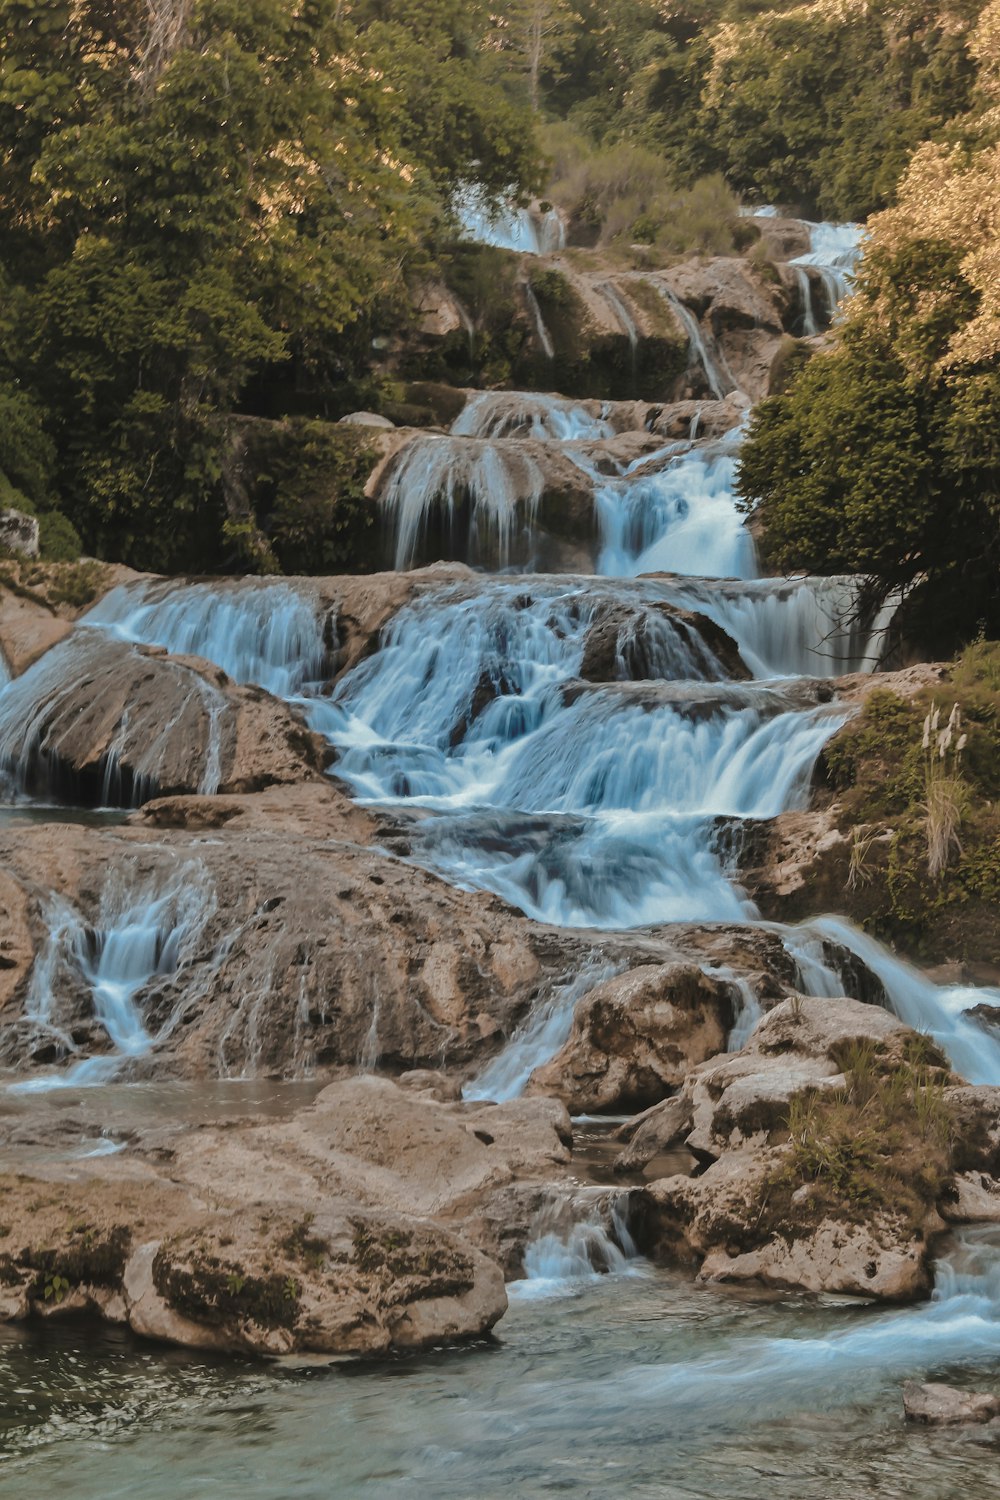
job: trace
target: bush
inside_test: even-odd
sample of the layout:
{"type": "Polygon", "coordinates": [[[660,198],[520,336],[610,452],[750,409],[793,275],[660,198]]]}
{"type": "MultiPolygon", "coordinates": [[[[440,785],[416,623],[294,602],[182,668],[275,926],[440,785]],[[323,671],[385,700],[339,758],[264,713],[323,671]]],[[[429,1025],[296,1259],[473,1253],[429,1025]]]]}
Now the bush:
{"type": "Polygon", "coordinates": [[[58,511],[48,511],[39,515],[39,546],[40,556],[43,560],[53,562],[75,562],[80,558],[82,551],[82,544],[78,533],[68,518],[58,511]]]}

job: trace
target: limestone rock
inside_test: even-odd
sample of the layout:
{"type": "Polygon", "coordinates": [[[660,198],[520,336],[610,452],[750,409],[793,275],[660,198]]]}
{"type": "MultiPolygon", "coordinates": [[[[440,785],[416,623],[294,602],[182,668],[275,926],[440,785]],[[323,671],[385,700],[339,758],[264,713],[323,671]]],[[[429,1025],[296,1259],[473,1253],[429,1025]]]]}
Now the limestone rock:
{"type": "Polygon", "coordinates": [[[9,687],[0,710],[0,754],[30,792],[64,794],[84,803],[129,806],[163,793],[241,791],[318,777],[326,758],[325,748],[288,707],[257,688],[238,687],[217,668],[192,658],[170,657],[158,649],[132,646],[100,630],[81,629],[49,651],[9,687]]]}
{"type": "Polygon", "coordinates": [[[574,1112],[645,1109],[681,1083],[692,1066],[723,1051],[734,1017],[734,992],[732,986],[690,965],[636,968],[593,989],[577,1006],[570,1038],[555,1058],[532,1075],[531,1089],[563,1098],[574,1112]]]}
{"type": "Polygon", "coordinates": [[[937,1383],[922,1383],[907,1380],[903,1393],[903,1405],[907,1421],[929,1425],[957,1425],[983,1423],[1000,1419],[1000,1396],[993,1393],[968,1391],[937,1383]]]}

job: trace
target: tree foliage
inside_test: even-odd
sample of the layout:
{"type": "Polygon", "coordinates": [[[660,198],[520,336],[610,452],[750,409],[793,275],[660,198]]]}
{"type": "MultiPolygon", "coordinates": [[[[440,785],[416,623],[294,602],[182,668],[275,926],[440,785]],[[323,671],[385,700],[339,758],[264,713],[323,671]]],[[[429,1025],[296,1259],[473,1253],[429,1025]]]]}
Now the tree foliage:
{"type": "Polygon", "coordinates": [[[214,566],[223,547],[223,457],[234,412],[336,414],[381,327],[404,313],[407,270],[423,262],[455,182],[477,177],[492,192],[531,185],[536,164],[530,130],[500,86],[484,40],[491,23],[487,7],[437,0],[347,4],[334,0],[0,0],[0,279],[0,377],[32,404],[59,456],[50,473],[55,495],[91,550],[148,567],[214,566]]]}

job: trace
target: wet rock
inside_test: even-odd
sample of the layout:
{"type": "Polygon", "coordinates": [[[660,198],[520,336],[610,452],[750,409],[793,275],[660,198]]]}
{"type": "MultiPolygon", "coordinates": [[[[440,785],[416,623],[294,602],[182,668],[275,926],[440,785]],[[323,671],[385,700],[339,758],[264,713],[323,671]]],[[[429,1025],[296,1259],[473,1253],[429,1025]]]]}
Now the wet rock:
{"type": "Polygon", "coordinates": [[[0,713],[0,754],[29,793],[61,795],[80,804],[131,806],[163,793],[249,791],[276,784],[318,777],[326,761],[326,748],[288,707],[259,689],[237,686],[218,669],[194,658],[170,657],[156,648],[134,647],[102,631],[80,629],[50,650],[8,688],[0,713]]]}
{"type": "Polygon", "coordinates": [[[492,1239],[485,1208],[501,1191],[521,1184],[530,1199],[532,1178],[548,1178],[567,1163],[568,1118],[555,1101],[520,1101],[504,1106],[446,1104],[375,1078],[354,1078],[324,1089],[313,1103],[282,1122],[163,1127],[133,1141],[129,1153],[60,1164],[56,1157],[40,1171],[0,1179],[10,1251],[0,1258],[0,1315],[9,1318],[89,1310],[145,1336],[188,1346],[274,1355],[295,1351],[369,1354],[483,1334],[506,1309],[502,1268],[464,1233],[492,1239]]]}
{"type": "Polygon", "coordinates": [[[628,1143],[618,1155],[613,1162],[615,1172],[623,1175],[640,1172],[653,1158],[679,1144],[690,1132],[693,1121],[693,1109],[690,1099],[684,1096],[674,1096],[642,1112],[620,1128],[617,1138],[628,1143]]]}
{"type": "Polygon", "coordinates": [[[1000,1179],[983,1172],[971,1172],[957,1175],[954,1182],[954,1193],[946,1196],[942,1202],[941,1212],[945,1219],[957,1223],[1000,1223],[1000,1179]]]}
{"type": "Polygon", "coordinates": [[[557,1095],[576,1113],[641,1109],[657,1102],[680,1083],[694,1065],[723,1051],[734,1017],[734,987],[694,966],[639,967],[592,990],[577,1006],[570,1038],[554,1059],[533,1074],[530,1087],[534,1091],[557,1095]]]}
{"type": "Polygon", "coordinates": [[[1000,1396],[993,1393],[968,1391],[937,1383],[922,1383],[907,1380],[903,1392],[903,1405],[906,1418],[911,1422],[937,1426],[946,1425],[971,1425],[1000,1419],[1000,1396]]]}
{"type": "Polygon", "coordinates": [[[579,676],[595,684],[626,680],[644,681],[666,676],[704,677],[711,680],[722,678],[736,681],[748,679],[750,674],[733,639],[709,617],[665,604],[634,604],[609,600],[599,607],[587,635],[579,676]]]}

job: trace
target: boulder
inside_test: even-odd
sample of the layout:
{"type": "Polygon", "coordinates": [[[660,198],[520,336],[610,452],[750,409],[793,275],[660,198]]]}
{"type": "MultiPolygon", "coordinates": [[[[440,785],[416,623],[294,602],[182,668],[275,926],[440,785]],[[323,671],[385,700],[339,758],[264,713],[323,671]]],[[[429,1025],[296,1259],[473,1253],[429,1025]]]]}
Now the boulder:
{"type": "MultiPolygon", "coordinates": [[[[59,1316],[87,1310],[143,1336],[192,1347],[273,1355],[297,1352],[373,1354],[484,1334],[507,1306],[502,1268],[465,1235],[466,1228],[490,1241],[488,1220],[479,1218],[497,1191],[551,1176],[568,1162],[569,1119],[554,1101],[522,1101],[503,1106],[447,1104],[401,1089],[384,1079],[354,1078],[331,1086],[288,1119],[264,1123],[229,1121],[192,1128],[189,1120],[135,1132],[125,1152],[69,1163],[51,1153],[43,1165],[4,1144],[5,1160],[27,1169],[0,1179],[9,1249],[0,1256],[0,1317],[59,1316]]],[[[37,1109],[51,1114],[52,1104],[40,1099],[37,1109]]]]}
{"type": "Polygon", "coordinates": [[[715,679],[744,680],[751,676],[732,637],[707,616],[664,603],[638,603],[610,598],[600,603],[587,634],[579,676],[589,682],[604,683],[622,680],[648,680],[663,676],[715,679]]]}
{"type": "Polygon", "coordinates": [[[387,418],[379,414],[366,411],[359,411],[347,415],[339,419],[341,423],[345,424],[385,430],[394,430],[395,424],[387,418]]]}
{"type": "Polygon", "coordinates": [[[48,650],[66,637],[73,630],[70,621],[61,617],[42,599],[12,588],[0,578],[0,678],[4,660],[13,676],[19,675],[48,650]]]}
{"type": "Polygon", "coordinates": [[[951,1425],[968,1425],[988,1422],[1000,1419],[1000,1395],[987,1392],[967,1391],[942,1384],[907,1381],[903,1392],[904,1413],[908,1421],[934,1426],[951,1425]]]}
{"type": "Polygon", "coordinates": [[[693,1066],[723,1051],[734,1019],[736,993],[733,986],[693,965],[639,966],[594,988],[577,1005],[570,1037],[557,1055],[531,1077],[531,1091],[556,1095],[576,1113],[641,1109],[657,1102],[680,1084],[693,1066]]]}
{"type": "Polygon", "coordinates": [[[292,710],[260,689],[236,686],[219,668],[192,658],[170,657],[157,648],[132,646],[100,630],[78,628],[11,685],[0,707],[0,757],[30,793],[65,795],[79,804],[130,806],[165,793],[247,791],[285,782],[319,778],[327,750],[292,710]]]}

